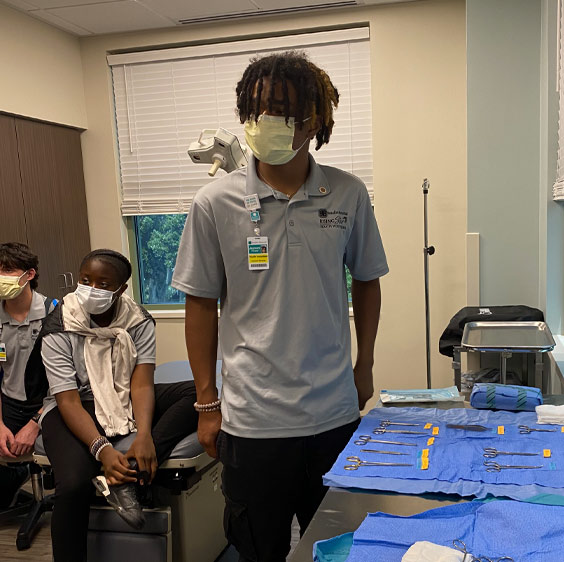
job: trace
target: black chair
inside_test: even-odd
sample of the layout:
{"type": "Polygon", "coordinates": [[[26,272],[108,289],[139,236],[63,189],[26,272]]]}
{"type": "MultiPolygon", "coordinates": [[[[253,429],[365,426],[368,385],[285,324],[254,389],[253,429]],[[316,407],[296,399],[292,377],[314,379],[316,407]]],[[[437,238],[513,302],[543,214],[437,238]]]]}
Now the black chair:
{"type": "MultiPolygon", "coordinates": [[[[26,515],[16,535],[16,546],[19,551],[29,549],[37,529],[38,524],[43,514],[52,510],[53,506],[53,494],[46,496],[43,490],[54,488],[52,474],[34,462],[33,456],[31,454],[17,459],[17,463],[28,462],[32,486],[32,493],[20,489],[15,502],[11,507],[0,509],[0,525],[5,523],[19,516],[26,515]]],[[[13,460],[5,457],[0,457],[0,463],[8,465],[13,463],[13,460]]]]}

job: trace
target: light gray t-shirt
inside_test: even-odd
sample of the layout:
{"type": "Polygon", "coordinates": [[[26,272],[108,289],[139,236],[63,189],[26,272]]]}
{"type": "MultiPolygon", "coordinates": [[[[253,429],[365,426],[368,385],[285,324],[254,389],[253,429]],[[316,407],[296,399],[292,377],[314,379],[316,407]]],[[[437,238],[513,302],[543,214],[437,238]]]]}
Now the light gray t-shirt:
{"type": "Polygon", "coordinates": [[[310,173],[305,183],[291,199],[269,187],[257,177],[254,157],[245,169],[238,170],[200,189],[193,202],[181,240],[172,286],[190,295],[208,298],[221,298],[219,337],[223,356],[222,429],[235,436],[261,438],[301,436],[320,433],[356,420],[359,415],[357,394],[353,379],[348,305],[344,264],[348,266],[354,278],[361,281],[373,280],[387,274],[388,268],[377,224],[366,187],[357,177],[332,167],[317,165],[310,154],[310,173]],[[268,238],[269,270],[249,270],[247,238],[254,236],[254,225],[244,203],[244,196],[254,194],[260,198],[260,235],[268,238]]]}
{"type": "MultiPolygon", "coordinates": [[[[78,390],[81,400],[85,401],[94,399],[91,389],[84,358],[84,345],[85,337],[72,332],[60,332],[45,335],[42,342],[42,357],[49,385],[49,395],[44,399],[42,419],[52,408],[56,407],[55,394],[69,390],[78,390]]],[[[156,364],[156,346],[155,329],[152,320],[148,319],[140,324],[128,330],[137,351],[137,357],[136,364],[156,364]]],[[[99,327],[91,321],[91,328],[99,327]]]]}
{"type": "MultiPolygon", "coordinates": [[[[27,318],[20,322],[12,318],[4,309],[4,302],[0,301],[0,342],[6,346],[6,362],[0,362],[0,370],[2,374],[1,390],[4,395],[16,400],[23,401],[27,399],[25,389],[25,369],[33,347],[42,327],[42,322],[46,315],[45,302],[47,297],[33,290],[31,306],[27,318]]],[[[55,304],[51,303],[49,307],[48,312],[53,310],[55,304]]]]}

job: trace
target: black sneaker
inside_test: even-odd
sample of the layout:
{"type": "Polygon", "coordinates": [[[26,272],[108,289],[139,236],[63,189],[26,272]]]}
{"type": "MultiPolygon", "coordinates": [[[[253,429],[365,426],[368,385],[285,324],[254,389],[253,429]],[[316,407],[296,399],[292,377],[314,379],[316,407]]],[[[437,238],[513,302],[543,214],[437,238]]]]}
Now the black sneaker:
{"type": "Polygon", "coordinates": [[[145,525],[145,518],[136,496],[134,483],[129,483],[113,486],[108,486],[105,476],[96,476],[92,481],[97,490],[103,495],[106,500],[116,511],[119,516],[134,529],[139,530],[145,525]]]}

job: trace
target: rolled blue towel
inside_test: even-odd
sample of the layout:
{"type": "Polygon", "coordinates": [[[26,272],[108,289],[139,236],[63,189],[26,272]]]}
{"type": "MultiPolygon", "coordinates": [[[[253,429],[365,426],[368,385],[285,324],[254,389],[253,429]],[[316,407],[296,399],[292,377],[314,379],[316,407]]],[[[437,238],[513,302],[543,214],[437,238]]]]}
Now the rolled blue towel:
{"type": "Polygon", "coordinates": [[[515,411],[534,411],[536,406],[543,404],[543,398],[540,389],[533,387],[483,383],[476,383],[473,388],[470,399],[471,406],[478,409],[495,409],[515,411]]]}

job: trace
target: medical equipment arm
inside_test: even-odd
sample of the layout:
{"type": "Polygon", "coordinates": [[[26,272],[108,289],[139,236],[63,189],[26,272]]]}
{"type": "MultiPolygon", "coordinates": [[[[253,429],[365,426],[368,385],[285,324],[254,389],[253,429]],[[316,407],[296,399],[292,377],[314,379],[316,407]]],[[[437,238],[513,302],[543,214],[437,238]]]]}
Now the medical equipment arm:
{"type": "MultiPolygon", "coordinates": [[[[216,375],[216,368],[218,333],[217,299],[213,299],[186,295],[185,316],[185,333],[188,356],[193,374],[199,404],[208,404],[217,400],[216,375]]],[[[198,423],[198,439],[209,455],[215,458],[217,455],[215,445],[221,424],[221,413],[217,411],[200,413],[198,423]]]]}
{"type": "Polygon", "coordinates": [[[360,409],[363,409],[367,401],[373,394],[373,375],[372,371],[374,360],[374,346],[379,322],[381,303],[381,292],[379,279],[368,281],[359,281],[352,278],[352,302],[358,349],[357,358],[354,369],[355,385],[357,389],[360,409]]]}

